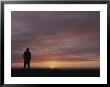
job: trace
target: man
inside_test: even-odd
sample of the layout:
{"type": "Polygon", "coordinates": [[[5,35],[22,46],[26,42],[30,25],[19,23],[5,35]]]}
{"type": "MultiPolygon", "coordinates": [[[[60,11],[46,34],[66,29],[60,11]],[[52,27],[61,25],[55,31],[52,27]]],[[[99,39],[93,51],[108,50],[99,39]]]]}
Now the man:
{"type": "Polygon", "coordinates": [[[30,66],[31,54],[29,51],[29,48],[27,48],[23,55],[24,61],[24,67],[25,69],[27,64],[29,70],[30,66]]]}

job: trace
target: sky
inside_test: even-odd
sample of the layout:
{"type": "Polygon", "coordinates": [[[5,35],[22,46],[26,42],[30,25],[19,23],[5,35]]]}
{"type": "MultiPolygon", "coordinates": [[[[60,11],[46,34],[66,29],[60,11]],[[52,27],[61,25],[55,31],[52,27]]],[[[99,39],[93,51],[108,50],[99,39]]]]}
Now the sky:
{"type": "Polygon", "coordinates": [[[100,12],[96,11],[12,11],[11,14],[11,53],[12,65],[13,67],[22,66],[23,61],[23,57],[22,56],[26,48],[30,48],[30,51],[32,55],[31,65],[34,67],[48,67],[49,65],[53,67],[69,67],[73,68],[77,67],[79,68],[83,66],[83,68],[87,67],[88,68],[99,68],[100,56],[100,12]]]}

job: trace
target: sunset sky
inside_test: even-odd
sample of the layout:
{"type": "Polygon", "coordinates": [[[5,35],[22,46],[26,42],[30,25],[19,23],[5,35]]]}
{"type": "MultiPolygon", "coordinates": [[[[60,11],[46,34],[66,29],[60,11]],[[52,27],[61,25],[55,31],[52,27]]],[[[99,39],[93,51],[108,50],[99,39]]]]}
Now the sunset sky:
{"type": "Polygon", "coordinates": [[[23,67],[23,58],[22,56],[26,48],[30,48],[30,51],[32,55],[31,66],[31,67],[42,68],[40,67],[46,68],[44,67],[71,68],[99,68],[100,66],[100,12],[96,11],[12,11],[11,14],[11,53],[12,63],[12,67],[23,67]]]}

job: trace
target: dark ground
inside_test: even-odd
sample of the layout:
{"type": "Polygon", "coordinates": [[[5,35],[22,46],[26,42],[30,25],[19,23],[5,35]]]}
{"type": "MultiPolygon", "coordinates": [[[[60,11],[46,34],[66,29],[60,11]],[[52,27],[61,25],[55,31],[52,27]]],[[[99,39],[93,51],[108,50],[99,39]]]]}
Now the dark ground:
{"type": "Polygon", "coordinates": [[[11,76],[14,77],[99,77],[100,75],[100,70],[98,69],[12,69],[11,72],[11,76]]]}

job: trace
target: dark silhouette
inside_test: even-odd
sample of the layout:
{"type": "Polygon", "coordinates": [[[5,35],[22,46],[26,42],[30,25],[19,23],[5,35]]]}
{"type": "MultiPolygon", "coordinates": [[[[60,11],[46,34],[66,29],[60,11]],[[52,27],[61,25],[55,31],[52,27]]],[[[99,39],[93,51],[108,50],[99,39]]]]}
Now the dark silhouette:
{"type": "Polygon", "coordinates": [[[30,53],[29,48],[27,48],[23,55],[24,61],[24,67],[25,69],[27,64],[29,70],[30,67],[30,63],[31,57],[31,51],[30,53]]]}

